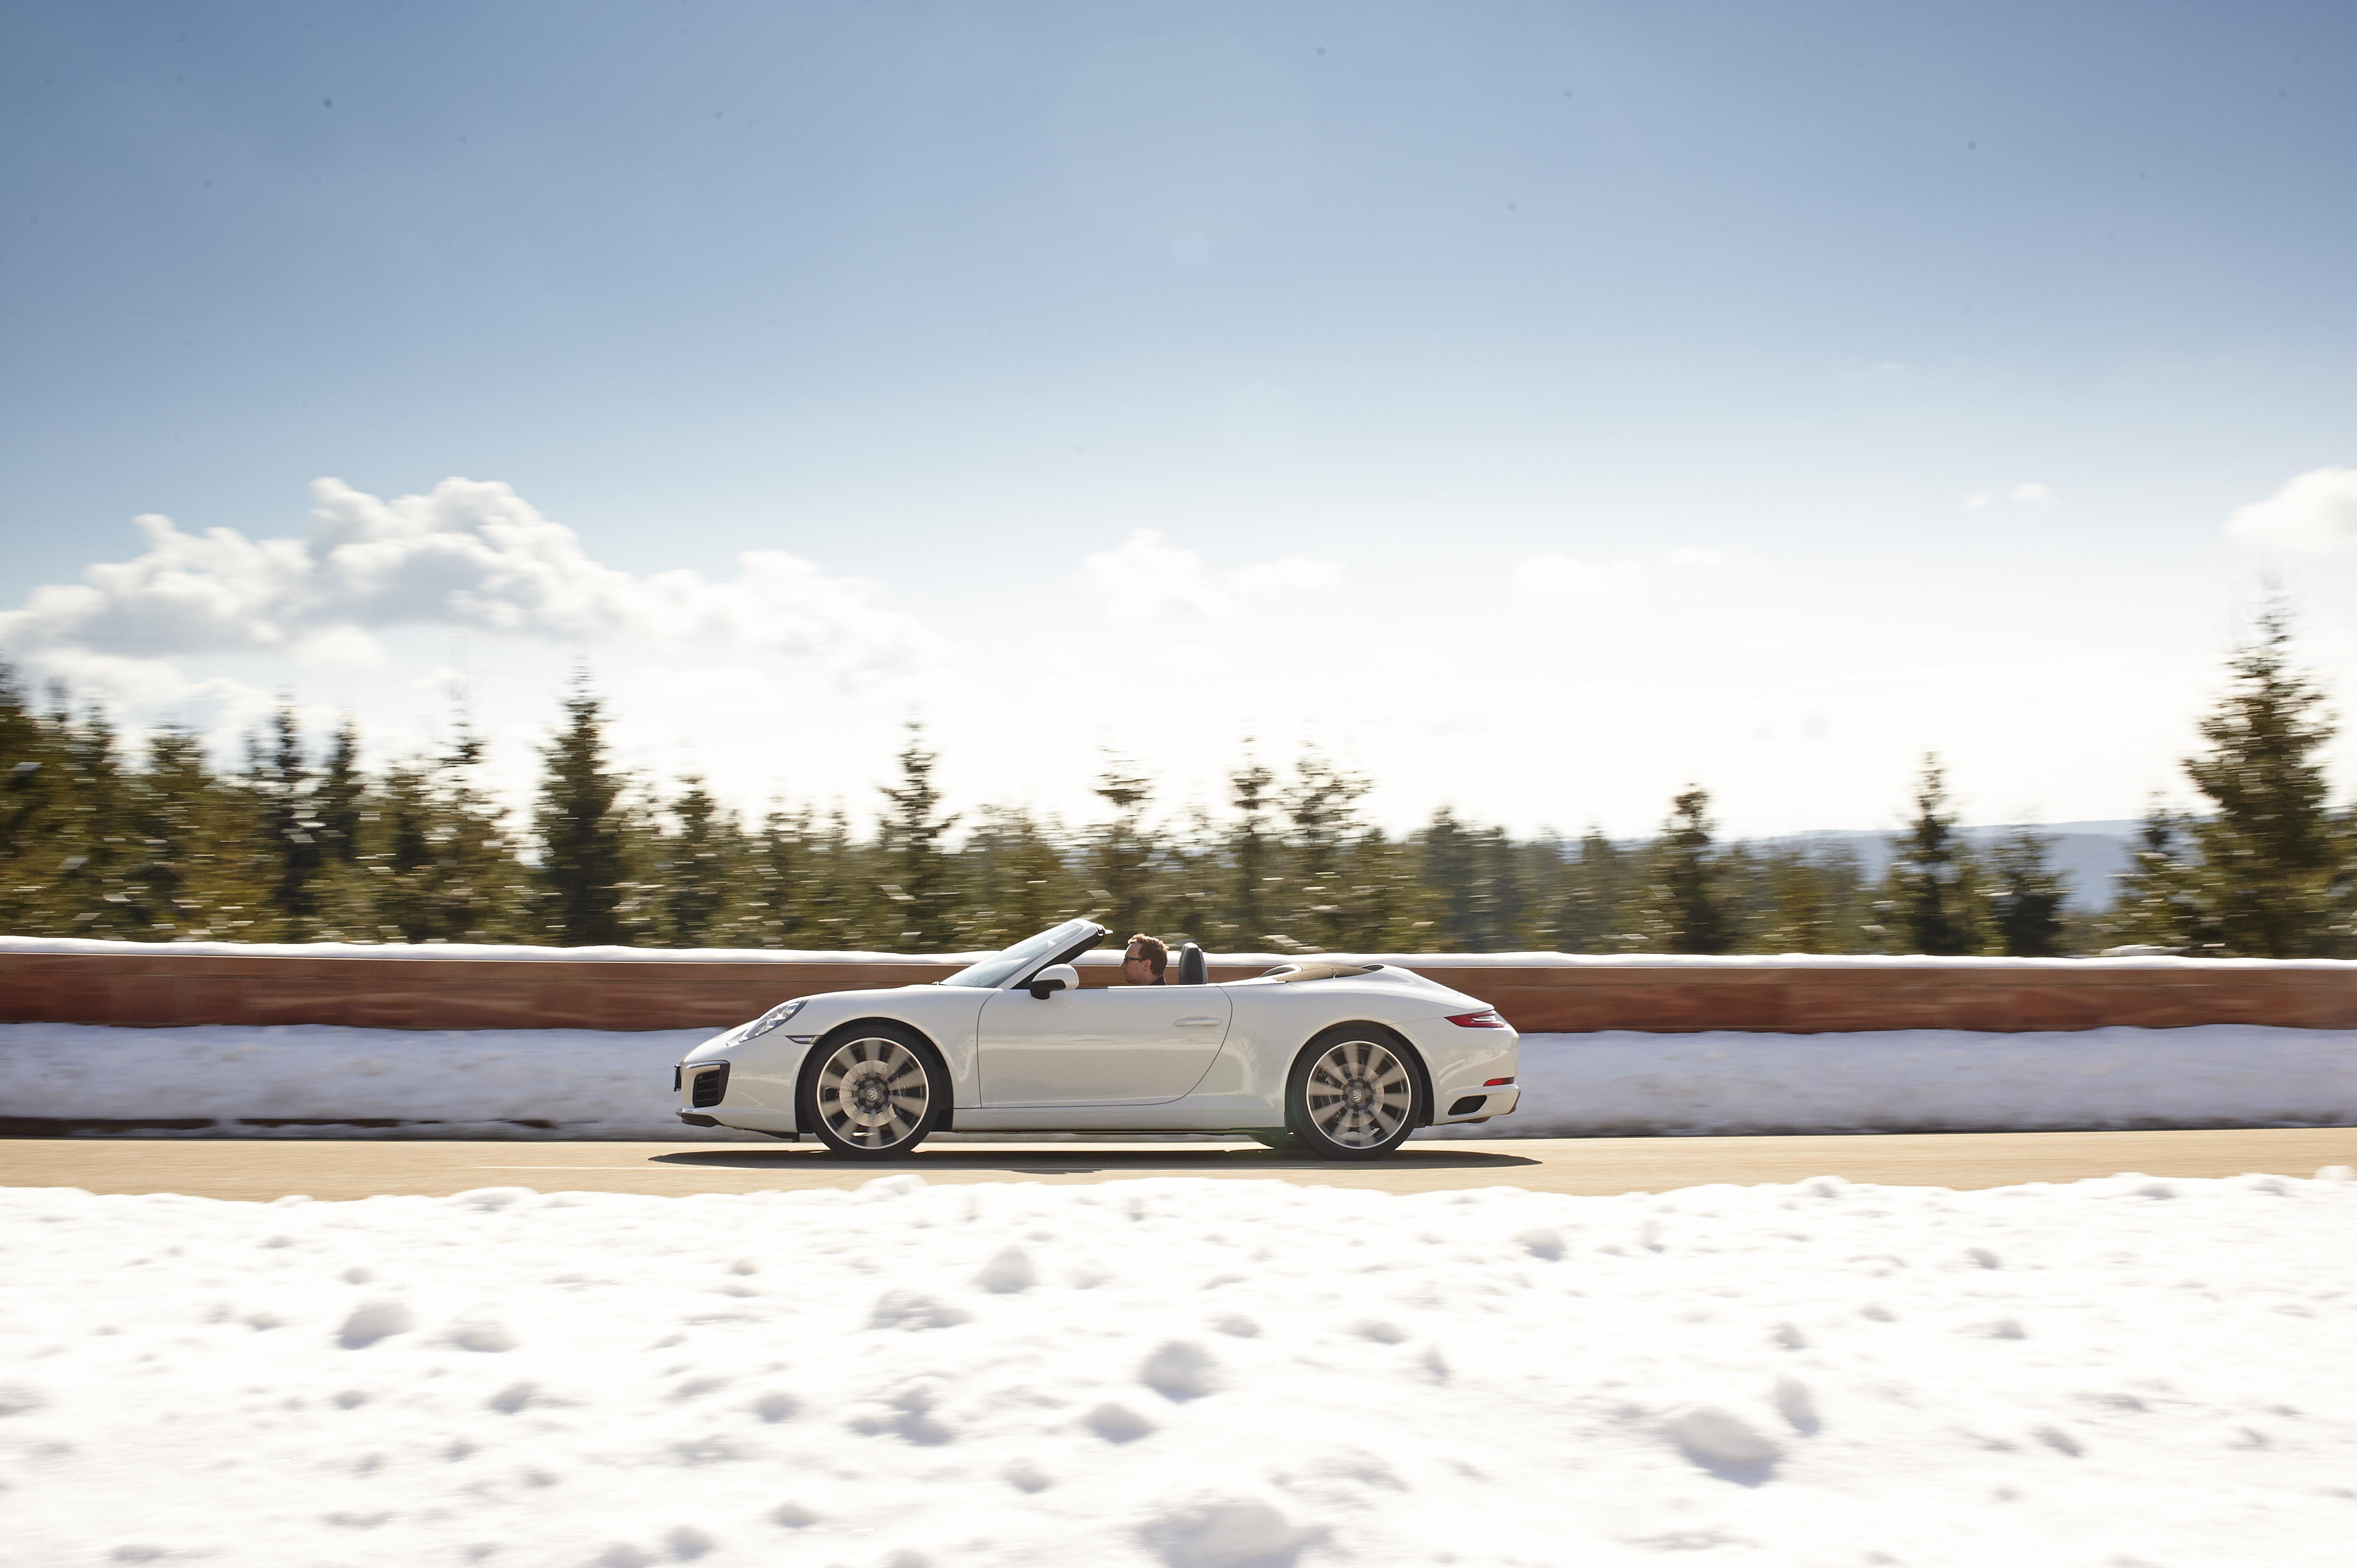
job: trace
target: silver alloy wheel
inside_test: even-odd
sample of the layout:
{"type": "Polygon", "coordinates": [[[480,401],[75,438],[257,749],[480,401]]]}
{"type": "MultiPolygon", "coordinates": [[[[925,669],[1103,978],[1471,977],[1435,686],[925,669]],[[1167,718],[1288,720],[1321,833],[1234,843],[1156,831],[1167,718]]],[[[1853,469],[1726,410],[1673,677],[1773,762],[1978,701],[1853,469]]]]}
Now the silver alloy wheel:
{"type": "Polygon", "coordinates": [[[1332,1046],[1312,1065],[1303,1087],[1303,1101],[1309,1122],[1324,1138],[1342,1148],[1360,1149],[1378,1147],[1399,1135],[1415,1105],[1415,1082],[1407,1065],[1382,1043],[1364,1039],[1346,1039],[1332,1046]]]}
{"type": "Polygon", "coordinates": [[[930,1079],[922,1060],[908,1045],[890,1037],[870,1036],[846,1041],[835,1049],[820,1069],[816,1084],[816,1107],[829,1132],[854,1147],[884,1150],[914,1139],[924,1125],[930,1107],[930,1079]]]}

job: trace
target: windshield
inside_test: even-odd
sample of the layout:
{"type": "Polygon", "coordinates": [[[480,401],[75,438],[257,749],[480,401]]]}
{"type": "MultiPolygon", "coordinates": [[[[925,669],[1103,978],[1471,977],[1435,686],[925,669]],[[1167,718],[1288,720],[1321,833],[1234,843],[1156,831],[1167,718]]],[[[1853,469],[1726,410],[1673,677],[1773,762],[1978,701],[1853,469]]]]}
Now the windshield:
{"type": "Polygon", "coordinates": [[[996,988],[1015,976],[1050,959],[1060,951],[1083,942],[1092,947],[1103,934],[1103,929],[1087,920],[1072,920],[1018,942],[952,975],[940,983],[974,988],[996,988]]]}

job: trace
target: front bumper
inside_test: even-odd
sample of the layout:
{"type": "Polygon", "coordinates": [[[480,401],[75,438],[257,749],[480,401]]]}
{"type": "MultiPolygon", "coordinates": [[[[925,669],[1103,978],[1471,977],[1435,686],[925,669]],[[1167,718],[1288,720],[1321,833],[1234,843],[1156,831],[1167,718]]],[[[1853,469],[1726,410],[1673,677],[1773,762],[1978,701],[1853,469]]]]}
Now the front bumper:
{"type": "Polygon", "coordinates": [[[674,1068],[675,1114],[683,1124],[703,1128],[724,1127],[763,1133],[792,1141],[798,1137],[798,1122],[791,1112],[768,1109],[760,1104],[760,1080],[756,1075],[748,1084],[733,1074],[729,1058],[709,1058],[681,1063],[674,1068]]]}
{"type": "Polygon", "coordinates": [[[726,1101],[732,1064],[726,1058],[682,1063],[674,1068],[673,1090],[681,1096],[679,1108],[683,1114],[692,1112],[708,1112],[726,1101]]]}

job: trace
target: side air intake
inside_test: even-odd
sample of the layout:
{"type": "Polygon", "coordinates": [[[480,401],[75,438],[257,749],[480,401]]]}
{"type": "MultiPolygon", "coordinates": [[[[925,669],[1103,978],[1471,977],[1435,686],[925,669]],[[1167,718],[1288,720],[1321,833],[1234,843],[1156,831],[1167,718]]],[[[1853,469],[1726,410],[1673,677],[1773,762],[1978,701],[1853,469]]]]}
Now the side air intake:
{"type": "Polygon", "coordinates": [[[712,1067],[689,1069],[694,1075],[692,1081],[690,1096],[691,1104],[698,1110],[720,1105],[725,1097],[730,1065],[725,1060],[712,1067]]]}

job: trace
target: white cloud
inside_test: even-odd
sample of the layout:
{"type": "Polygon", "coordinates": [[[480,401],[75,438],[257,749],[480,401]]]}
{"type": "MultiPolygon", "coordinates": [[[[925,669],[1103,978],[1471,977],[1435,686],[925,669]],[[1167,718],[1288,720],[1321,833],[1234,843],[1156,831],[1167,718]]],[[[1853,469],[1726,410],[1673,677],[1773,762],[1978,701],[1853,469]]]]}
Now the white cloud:
{"type": "Polygon", "coordinates": [[[2327,467],[2305,472],[2292,478],[2267,499],[2244,505],[2235,510],[2226,525],[2228,535],[2251,545],[2303,553],[2326,553],[2357,545],[2357,469],[2327,467]]]}
{"type": "Polygon", "coordinates": [[[1967,511],[1982,511],[2000,509],[2018,511],[2040,512],[2051,510],[2060,504],[2060,498],[2051,488],[2043,483],[2022,483],[2005,490],[1988,490],[1974,492],[1964,498],[1963,508],[1967,511]]]}
{"type": "Polygon", "coordinates": [[[1338,582],[1343,570],[1341,563],[1290,556],[1268,563],[1245,566],[1228,575],[1225,580],[1232,592],[1248,596],[1323,588],[1338,582]]]}
{"type": "Polygon", "coordinates": [[[1513,568],[1512,580],[1515,592],[1528,596],[1600,596],[1641,586],[1647,574],[1642,563],[1629,561],[1594,564],[1566,554],[1547,553],[1524,560],[1513,568]]]}
{"type": "Polygon", "coordinates": [[[1292,556],[1216,574],[1208,570],[1199,553],[1168,544],[1159,530],[1135,530],[1120,548],[1091,554],[1082,563],[1082,576],[1103,597],[1105,614],[1115,620],[1147,620],[1164,618],[1224,619],[1236,614],[1242,599],[1324,588],[1340,580],[1341,563],[1292,556]]]}
{"type": "Polygon", "coordinates": [[[382,499],[328,478],[314,482],[314,525],[304,538],[253,539],[229,528],[186,534],[160,514],[135,519],[148,547],[133,560],[90,566],[81,584],[41,585],[20,610],[0,613],[0,646],[60,658],[155,660],[191,654],[267,651],[310,662],[370,663],[382,657],[371,632],[407,625],[443,625],[578,644],[627,637],[665,644],[716,640],[732,647],[822,656],[849,670],[899,670],[925,660],[935,640],[908,616],[871,606],[867,584],[824,575],[813,564],[773,550],[742,553],[736,577],[714,582],[689,569],[638,576],[592,560],[572,530],[545,518],[504,484],[447,478],[428,495],[382,499]]]}

